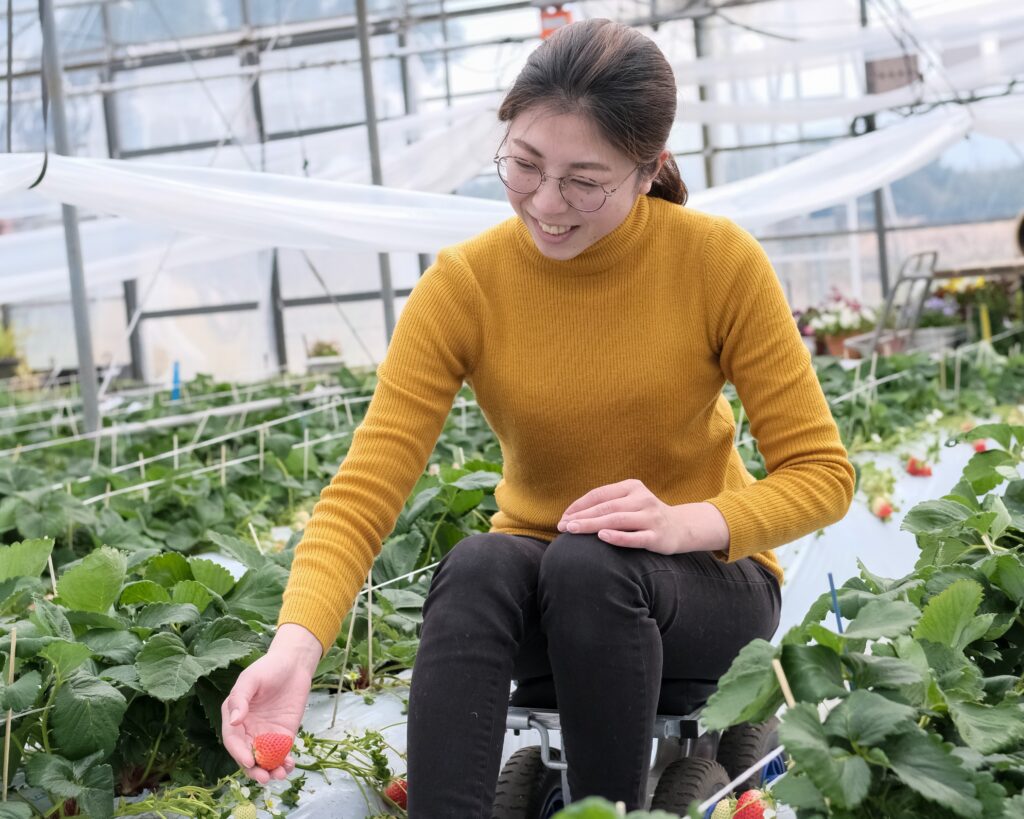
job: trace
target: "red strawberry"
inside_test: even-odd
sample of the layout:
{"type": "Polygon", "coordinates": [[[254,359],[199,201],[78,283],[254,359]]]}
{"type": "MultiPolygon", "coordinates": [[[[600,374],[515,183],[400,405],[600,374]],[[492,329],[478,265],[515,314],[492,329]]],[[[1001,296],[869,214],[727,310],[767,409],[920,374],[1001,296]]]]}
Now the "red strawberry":
{"type": "Polygon", "coordinates": [[[976,440],[973,444],[974,451],[978,453],[984,452],[988,449],[985,440],[976,440]]]}
{"type": "Polygon", "coordinates": [[[384,791],[385,797],[403,810],[407,809],[407,783],[405,779],[398,778],[391,781],[384,791]]]}
{"type": "Polygon", "coordinates": [[[740,795],[737,802],[737,809],[733,815],[733,819],[764,819],[764,810],[768,806],[763,797],[763,793],[758,790],[749,790],[740,795]]]}
{"type": "Polygon", "coordinates": [[[915,476],[919,474],[919,463],[915,457],[911,456],[908,460],[906,467],[906,471],[911,475],[915,476]]]}
{"type": "Polygon", "coordinates": [[[253,751],[256,763],[260,767],[266,770],[271,771],[283,765],[286,758],[292,747],[293,738],[290,734],[274,733],[265,733],[257,736],[253,744],[253,751]]]}

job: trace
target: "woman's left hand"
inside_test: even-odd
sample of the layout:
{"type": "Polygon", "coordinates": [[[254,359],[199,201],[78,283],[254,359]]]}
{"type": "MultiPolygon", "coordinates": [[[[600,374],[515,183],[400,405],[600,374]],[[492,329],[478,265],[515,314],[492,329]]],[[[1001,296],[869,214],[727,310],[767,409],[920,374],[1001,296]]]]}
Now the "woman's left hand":
{"type": "Polygon", "coordinates": [[[593,489],[571,504],[565,511],[557,526],[558,531],[577,534],[594,533],[602,540],[610,544],[630,548],[640,548],[663,554],[727,549],[729,542],[728,525],[718,509],[710,503],[694,503],[671,506],[662,502],[640,480],[630,479],[593,489]]]}

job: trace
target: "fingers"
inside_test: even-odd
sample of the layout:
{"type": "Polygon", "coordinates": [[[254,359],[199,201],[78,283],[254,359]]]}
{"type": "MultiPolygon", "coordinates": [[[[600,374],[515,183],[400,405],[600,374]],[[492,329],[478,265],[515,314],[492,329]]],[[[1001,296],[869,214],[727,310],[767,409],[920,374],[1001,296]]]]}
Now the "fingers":
{"type": "Polygon", "coordinates": [[[627,548],[646,549],[652,551],[663,551],[657,547],[658,543],[655,533],[649,530],[637,531],[621,531],[613,529],[603,529],[597,532],[597,536],[603,541],[616,546],[627,548]]]}
{"type": "Polygon", "coordinates": [[[258,686],[251,676],[243,672],[239,677],[231,692],[221,706],[223,741],[225,748],[240,766],[247,769],[247,774],[259,781],[266,782],[248,771],[253,768],[255,763],[251,748],[252,737],[244,722],[249,714],[249,702],[255,696],[258,686]]]}
{"type": "Polygon", "coordinates": [[[625,497],[637,488],[643,486],[642,482],[633,479],[601,486],[591,490],[568,506],[563,514],[564,518],[601,503],[625,497]]]}
{"type": "Polygon", "coordinates": [[[601,514],[591,517],[579,517],[573,520],[559,524],[561,531],[567,531],[574,534],[581,534],[596,533],[604,529],[611,529],[625,531],[637,531],[651,529],[655,522],[647,511],[619,511],[606,514],[601,514]],[[561,528],[564,523],[566,528],[561,528]]]}

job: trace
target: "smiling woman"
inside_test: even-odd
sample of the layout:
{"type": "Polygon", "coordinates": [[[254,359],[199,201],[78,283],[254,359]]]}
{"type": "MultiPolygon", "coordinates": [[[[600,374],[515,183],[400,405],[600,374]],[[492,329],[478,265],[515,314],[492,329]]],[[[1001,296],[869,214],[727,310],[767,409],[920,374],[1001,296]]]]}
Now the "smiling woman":
{"type": "Polygon", "coordinates": [[[441,254],[417,284],[401,314],[372,402],[338,473],[322,494],[296,552],[274,642],[266,656],[244,670],[224,706],[226,747],[257,780],[285,776],[291,761],[269,773],[256,767],[245,738],[267,731],[295,734],[318,657],[333,644],[343,619],[431,453],[458,389],[468,382],[500,443],[504,461],[490,533],[468,536],[445,555],[430,585],[409,699],[408,770],[410,817],[491,817],[511,681],[517,681],[515,704],[559,707],[571,796],[600,795],[634,808],[645,806],[650,741],[662,686],[692,692],[679,707],[696,708],[745,643],[772,635],[779,620],[781,571],[772,549],[842,517],[852,498],[853,472],[775,273],[758,243],[734,223],[684,208],[686,190],[665,146],[677,99],[672,71],[656,46],[634,29],[598,19],[562,28],[534,52],[498,112],[509,128],[494,160],[516,216],[441,254]],[[735,418],[721,390],[728,379],[737,387],[769,475],[755,482],[735,447],[735,418]]]}

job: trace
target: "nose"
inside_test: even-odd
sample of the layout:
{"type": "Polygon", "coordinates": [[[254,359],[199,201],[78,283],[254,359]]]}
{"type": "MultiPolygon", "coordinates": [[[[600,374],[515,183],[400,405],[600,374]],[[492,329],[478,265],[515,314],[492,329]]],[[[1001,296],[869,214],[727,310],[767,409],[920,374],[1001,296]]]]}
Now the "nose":
{"type": "Polygon", "coordinates": [[[562,213],[569,208],[560,192],[558,180],[546,178],[541,186],[532,194],[534,210],[539,214],[555,214],[562,213]]]}

